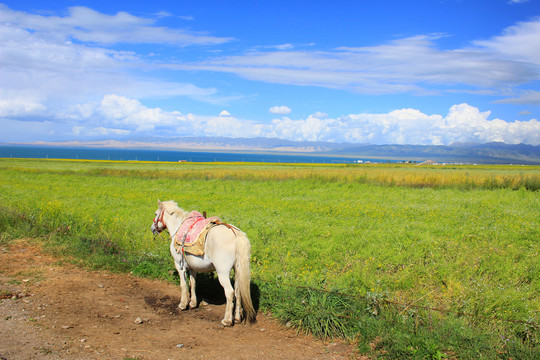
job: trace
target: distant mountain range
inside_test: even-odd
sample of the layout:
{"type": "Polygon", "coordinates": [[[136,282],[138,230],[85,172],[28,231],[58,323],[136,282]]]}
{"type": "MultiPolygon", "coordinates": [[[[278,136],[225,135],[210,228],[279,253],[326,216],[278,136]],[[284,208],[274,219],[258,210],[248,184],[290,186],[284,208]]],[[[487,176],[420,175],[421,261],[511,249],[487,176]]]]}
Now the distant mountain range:
{"type": "Polygon", "coordinates": [[[519,164],[540,164],[540,146],[536,146],[521,144],[509,144],[494,142],[484,144],[468,143],[457,143],[449,145],[381,145],[302,141],[294,141],[272,138],[236,138],[214,137],[183,137],[179,138],[136,138],[128,140],[110,140],[81,142],[77,141],[65,142],[38,142],[26,145],[85,147],[145,149],[238,152],[306,153],[314,155],[335,155],[367,159],[385,159],[423,161],[428,159],[440,162],[445,162],[519,164]]]}
{"type": "Polygon", "coordinates": [[[498,164],[540,164],[540,146],[534,146],[522,144],[508,144],[496,142],[486,143],[487,144],[461,143],[452,144],[447,146],[405,145],[366,145],[354,146],[343,149],[340,153],[347,153],[362,154],[365,156],[375,156],[385,158],[398,158],[416,160],[429,159],[441,162],[458,162],[475,163],[498,164]]]}

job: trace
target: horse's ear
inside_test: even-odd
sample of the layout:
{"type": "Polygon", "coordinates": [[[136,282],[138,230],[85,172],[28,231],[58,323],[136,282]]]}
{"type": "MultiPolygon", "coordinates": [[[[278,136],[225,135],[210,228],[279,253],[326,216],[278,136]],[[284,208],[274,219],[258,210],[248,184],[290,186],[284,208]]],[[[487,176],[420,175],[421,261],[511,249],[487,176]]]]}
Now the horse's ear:
{"type": "Polygon", "coordinates": [[[159,208],[163,207],[162,206],[162,203],[158,198],[157,203],[159,208]]]}

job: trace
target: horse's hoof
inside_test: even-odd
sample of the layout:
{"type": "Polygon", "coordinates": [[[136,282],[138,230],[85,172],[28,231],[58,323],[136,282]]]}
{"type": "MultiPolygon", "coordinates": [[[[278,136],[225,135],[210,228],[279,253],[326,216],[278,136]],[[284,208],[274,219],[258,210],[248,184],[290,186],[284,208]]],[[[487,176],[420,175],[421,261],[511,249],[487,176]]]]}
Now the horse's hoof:
{"type": "Polygon", "coordinates": [[[197,307],[197,303],[195,302],[191,303],[193,302],[190,302],[189,305],[190,308],[196,308],[197,307]]]}
{"type": "Polygon", "coordinates": [[[179,304],[178,307],[181,311],[182,309],[182,311],[187,309],[187,305],[181,304],[179,304]]]}
{"type": "Polygon", "coordinates": [[[238,324],[242,322],[242,319],[240,318],[235,318],[234,321],[235,324],[238,324]]]}
{"type": "Polygon", "coordinates": [[[234,324],[230,321],[226,320],[222,320],[221,323],[224,327],[230,327],[234,324]]]}

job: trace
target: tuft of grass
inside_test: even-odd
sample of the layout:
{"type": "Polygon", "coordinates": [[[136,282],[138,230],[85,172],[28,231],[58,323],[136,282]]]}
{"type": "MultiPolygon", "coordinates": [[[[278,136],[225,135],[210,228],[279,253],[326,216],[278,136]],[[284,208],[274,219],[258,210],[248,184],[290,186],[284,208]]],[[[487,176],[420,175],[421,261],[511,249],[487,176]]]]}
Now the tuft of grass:
{"type": "Polygon", "coordinates": [[[3,206],[0,204],[0,245],[6,245],[16,239],[28,237],[38,237],[42,236],[48,232],[48,229],[42,225],[36,224],[34,219],[31,216],[3,206]]]}
{"type": "Polygon", "coordinates": [[[339,337],[357,344],[359,352],[376,358],[393,359],[443,359],[448,358],[471,359],[531,359],[540,357],[540,345],[536,340],[520,341],[516,337],[508,338],[493,328],[489,330],[476,327],[465,318],[441,316],[439,313],[415,309],[404,312],[388,303],[382,294],[369,294],[364,298],[355,298],[334,293],[329,293],[318,290],[285,286],[269,283],[258,282],[261,292],[261,307],[289,326],[295,326],[301,331],[310,332],[323,339],[339,337]]]}

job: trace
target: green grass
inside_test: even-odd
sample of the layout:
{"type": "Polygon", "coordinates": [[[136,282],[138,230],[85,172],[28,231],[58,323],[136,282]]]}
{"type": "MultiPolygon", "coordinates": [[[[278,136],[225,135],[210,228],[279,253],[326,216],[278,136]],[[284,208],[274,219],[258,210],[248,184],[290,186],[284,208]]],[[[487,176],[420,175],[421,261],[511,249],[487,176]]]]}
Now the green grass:
{"type": "Polygon", "coordinates": [[[540,167],[494,166],[438,168],[397,165],[357,166],[333,165],[191,164],[1,159],[0,167],[0,241],[29,236],[42,238],[50,251],[76,257],[89,266],[114,269],[176,281],[166,243],[152,237],[149,230],[157,200],[175,199],[185,210],[194,209],[216,215],[246,231],[252,243],[252,274],[261,294],[261,308],[302,329],[306,329],[321,337],[339,336],[357,340],[362,350],[382,358],[518,358],[538,354],[539,269],[538,265],[540,208],[539,199],[540,167]],[[426,311],[425,306],[446,311],[426,311]],[[408,308],[394,303],[415,305],[408,308]]]}

